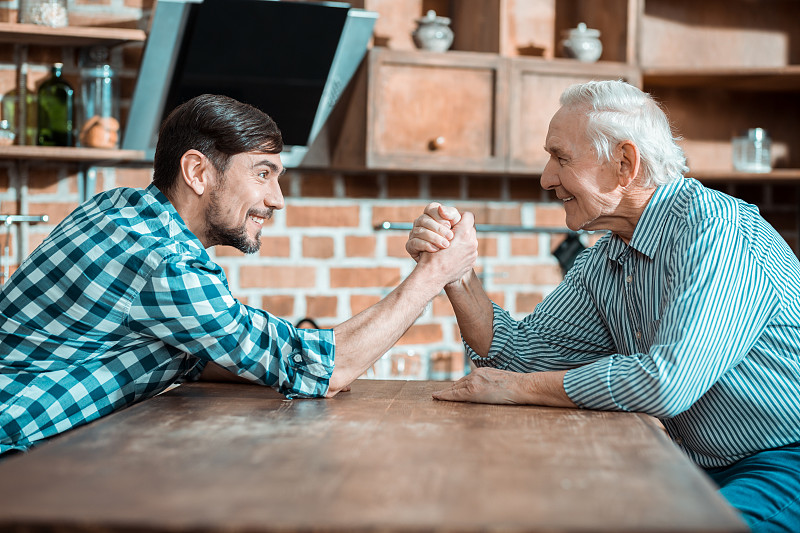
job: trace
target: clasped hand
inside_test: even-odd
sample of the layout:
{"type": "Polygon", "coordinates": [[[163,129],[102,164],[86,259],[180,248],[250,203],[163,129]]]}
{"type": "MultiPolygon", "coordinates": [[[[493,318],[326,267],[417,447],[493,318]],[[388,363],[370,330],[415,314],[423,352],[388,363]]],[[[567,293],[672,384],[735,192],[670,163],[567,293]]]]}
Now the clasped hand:
{"type": "MultiPolygon", "coordinates": [[[[424,252],[435,253],[450,246],[450,242],[454,237],[453,228],[461,222],[462,216],[456,208],[442,205],[434,201],[426,207],[423,213],[415,220],[406,245],[406,250],[415,261],[419,261],[420,255],[424,252]]],[[[468,212],[464,215],[470,215],[471,223],[474,232],[474,220],[468,212]]]]}
{"type": "Polygon", "coordinates": [[[406,245],[406,249],[413,259],[421,265],[432,265],[437,271],[441,272],[446,285],[458,281],[471,272],[477,258],[477,238],[473,215],[468,212],[461,214],[457,209],[432,202],[426,208],[423,214],[415,220],[406,245]]]}

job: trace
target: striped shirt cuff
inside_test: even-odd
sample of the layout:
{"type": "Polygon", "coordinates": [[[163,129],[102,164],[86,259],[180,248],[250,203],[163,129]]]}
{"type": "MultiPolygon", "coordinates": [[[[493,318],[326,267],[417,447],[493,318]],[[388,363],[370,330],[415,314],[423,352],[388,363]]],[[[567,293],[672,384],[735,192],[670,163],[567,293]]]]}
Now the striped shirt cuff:
{"type": "Polygon", "coordinates": [[[504,370],[508,367],[513,358],[513,354],[516,353],[513,346],[515,331],[515,322],[509,314],[509,313],[492,301],[494,314],[493,319],[493,336],[488,356],[484,357],[475,352],[462,337],[462,341],[466,352],[470,359],[479,367],[483,367],[487,366],[504,370]]]}
{"type": "Polygon", "coordinates": [[[569,370],[564,376],[563,385],[567,396],[580,407],[588,409],[617,411],[622,408],[614,400],[610,386],[609,376],[611,371],[611,363],[606,359],[593,363],[569,370]]]}

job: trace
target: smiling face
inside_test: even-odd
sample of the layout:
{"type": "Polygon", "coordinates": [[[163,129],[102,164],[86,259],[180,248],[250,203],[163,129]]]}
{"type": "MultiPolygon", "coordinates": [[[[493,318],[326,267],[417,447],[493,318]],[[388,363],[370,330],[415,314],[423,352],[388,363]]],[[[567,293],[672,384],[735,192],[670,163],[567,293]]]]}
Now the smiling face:
{"type": "Polygon", "coordinates": [[[226,171],[217,175],[215,187],[210,191],[209,202],[206,212],[206,238],[209,245],[226,245],[234,247],[245,253],[253,253],[259,250],[261,244],[260,233],[265,220],[270,219],[274,210],[284,208],[284,201],[278,180],[284,171],[279,154],[269,154],[254,152],[233,155],[226,171]]]}
{"type": "Polygon", "coordinates": [[[545,149],[551,156],[541,176],[541,186],[556,193],[557,197],[563,201],[566,214],[566,224],[572,230],[590,230],[607,229],[613,231],[619,228],[616,220],[617,212],[624,190],[620,185],[618,167],[614,162],[598,162],[598,157],[586,133],[587,118],[584,110],[562,107],[552,118],[546,140],[545,149]]]}

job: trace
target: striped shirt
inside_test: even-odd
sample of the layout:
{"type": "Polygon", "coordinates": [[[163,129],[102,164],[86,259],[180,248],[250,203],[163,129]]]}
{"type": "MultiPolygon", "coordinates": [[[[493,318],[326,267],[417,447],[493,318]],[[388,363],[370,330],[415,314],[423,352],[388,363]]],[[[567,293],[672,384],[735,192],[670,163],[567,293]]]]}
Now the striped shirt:
{"type": "Polygon", "coordinates": [[[195,235],[191,233],[168,199],[153,185],[145,190],[125,188],[101,193],[71,213],[18,269],[0,291],[0,452],[28,447],[35,442],[90,421],[142,399],[156,395],[209,360],[250,380],[273,387],[290,397],[325,395],[333,366],[334,340],[332,330],[301,330],[265,312],[244,305],[232,297],[222,268],[212,261],[195,235]]]}
{"type": "Polygon", "coordinates": [[[467,347],[476,364],[523,372],[570,369],[562,382],[569,397],[582,408],[643,412],[660,418],[673,440],[701,467],[725,466],[754,453],[800,441],[800,264],[788,245],[758,213],[757,207],[705,187],[695,180],[686,179],[657,188],[636,226],[630,245],[610,233],[580,255],[562,283],[528,316],[519,322],[495,304],[492,346],[485,359],[467,347]]]}

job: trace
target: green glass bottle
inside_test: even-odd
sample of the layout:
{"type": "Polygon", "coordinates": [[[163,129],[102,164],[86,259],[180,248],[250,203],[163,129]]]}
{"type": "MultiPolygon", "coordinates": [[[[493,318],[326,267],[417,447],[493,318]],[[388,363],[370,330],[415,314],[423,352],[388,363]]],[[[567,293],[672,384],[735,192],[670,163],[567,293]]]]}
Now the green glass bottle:
{"type": "Polygon", "coordinates": [[[55,63],[51,70],[52,76],[42,83],[38,91],[38,112],[37,116],[38,132],[37,144],[44,146],[73,146],[74,90],[62,76],[63,63],[55,63]]]}

